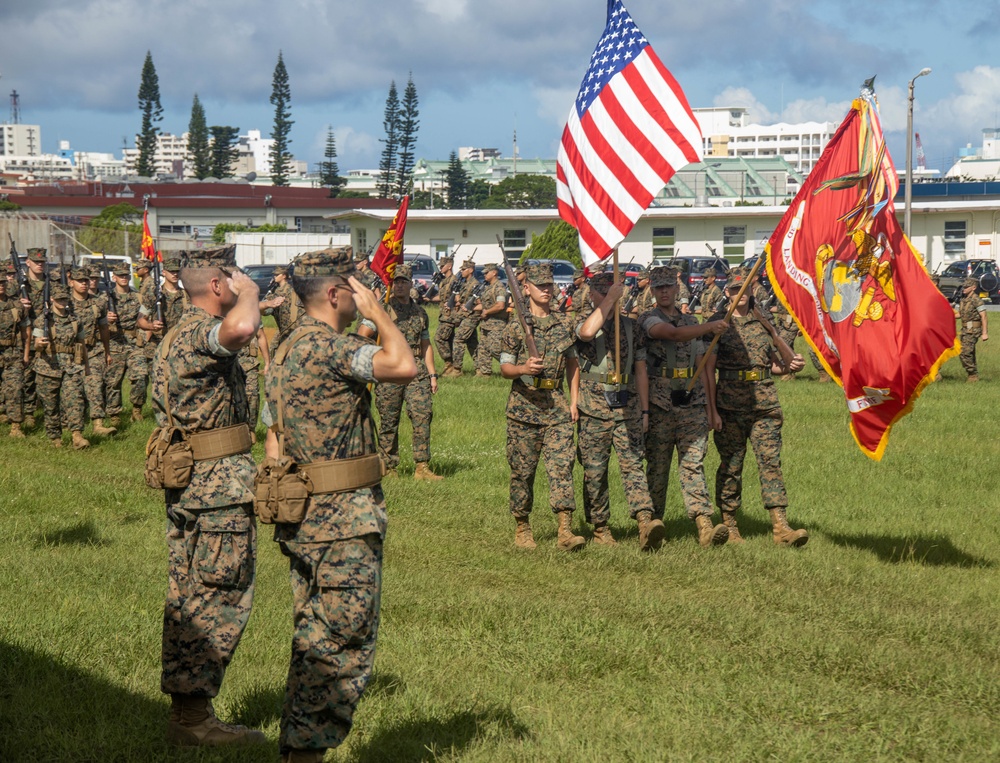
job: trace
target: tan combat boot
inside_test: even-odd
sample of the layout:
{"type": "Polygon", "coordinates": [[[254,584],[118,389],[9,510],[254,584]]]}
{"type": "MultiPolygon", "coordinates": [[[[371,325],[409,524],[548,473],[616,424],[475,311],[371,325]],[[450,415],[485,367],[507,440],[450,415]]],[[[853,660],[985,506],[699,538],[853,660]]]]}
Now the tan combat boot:
{"type": "Polygon", "coordinates": [[[639,511],[636,518],[639,528],[639,545],[641,551],[651,551],[659,549],[662,544],[665,534],[665,526],[661,520],[653,518],[651,512],[647,511],[639,511]]]}
{"type": "Polygon", "coordinates": [[[11,424],[9,435],[10,438],[19,439],[23,439],[25,435],[21,428],[21,424],[16,422],[11,424]]]}
{"type": "Polygon", "coordinates": [[[583,548],[586,542],[583,537],[573,534],[572,527],[572,512],[568,511],[560,511],[557,516],[558,522],[556,545],[560,550],[571,551],[577,551],[583,548]]]}
{"type": "Polygon", "coordinates": [[[613,546],[617,546],[618,544],[613,535],[607,523],[599,523],[594,525],[593,538],[593,543],[598,545],[613,546]]]}
{"type": "Polygon", "coordinates": [[[979,380],[978,374],[970,374],[967,379],[967,383],[977,383],[979,380]]]}
{"type": "Polygon", "coordinates": [[[444,371],[442,375],[446,377],[461,377],[463,374],[462,368],[451,365],[444,371]]]}
{"type": "Polygon", "coordinates": [[[415,467],[414,478],[416,480],[441,481],[445,477],[433,473],[427,462],[418,462],[415,467]]]}
{"type": "Polygon", "coordinates": [[[745,542],[739,531],[736,520],[736,514],[733,512],[728,512],[722,511],[723,522],[729,533],[727,542],[730,544],[741,544],[745,542]]]}
{"type": "Polygon", "coordinates": [[[53,448],[62,448],[63,446],[61,437],[57,438],[50,438],[50,442],[53,448]]]}
{"type": "Polygon", "coordinates": [[[325,750],[290,750],[281,755],[281,763],[322,763],[325,754],[325,750]]]}
{"type": "Polygon", "coordinates": [[[131,414],[131,422],[141,422],[143,419],[142,411],[141,407],[137,406],[133,406],[131,414]]]}
{"type": "Polygon", "coordinates": [[[516,517],[515,544],[516,547],[526,549],[535,549],[537,545],[534,540],[528,517],[516,517]]]}
{"type": "Polygon", "coordinates": [[[172,708],[167,730],[167,741],[171,744],[181,746],[214,746],[234,744],[261,744],[266,742],[266,738],[262,732],[239,725],[229,724],[219,721],[215,716],[210,699],[180,695],[172,695],[172,708]]]}
{"type": "Polygon", "coordinates": [[[706,515],[699,515],[695,517],[695,523],[698,530],[698,541],[701,546],[707,548],[713,546],[723,545],[729,540],[729,529],[725,524],[713,525],[711,517],[706,515]]]}
{"type": "Polygon", "coordinates": [[[91,443],[87,439],[83,437],[82,432],[78,431],[74,431],[72,434],[72,445],[74,449],[79,450],[90,447],[91,443]]]}
{"type": "Polygon", "coordinates": [[[832,378],[826,370],[821,368],[818,372],[818,382],[823,383],[831,382],[832,378]]]}
{"type": "Polygon", "coordinates": [[[113,435],[117,433],[117,429],[113,427],[104,427],[104,420],[100,418],[96,418],[92,420],[94,434],[104,436],[113,435]]]}
{"type": "Polygon", "coordinates": [[[805,545],[808,540],[808,532],[804,529],[794,530],[788,525],[786,517],[786,510],[783,506],[778,508],[768,509],[772,521],[773,529],[773,539],[776,545],[788,545],[798,547],[805,545]]]}
{"type": "Polygon", "coordinates": [[[0,413],[0,425],[5,424],[11,423],[9,417],[4,413],[0,413]]]}

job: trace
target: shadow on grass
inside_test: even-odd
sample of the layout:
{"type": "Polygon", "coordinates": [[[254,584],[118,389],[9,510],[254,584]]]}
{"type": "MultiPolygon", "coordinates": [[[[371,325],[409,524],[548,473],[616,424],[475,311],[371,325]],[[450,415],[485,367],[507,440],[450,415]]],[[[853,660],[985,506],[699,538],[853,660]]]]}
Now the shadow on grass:
{"type": "Polygon", "coordinates": [[[232,703],[231,708],[234,723],[254,728],[264,727],[279,720],[285,691],[285,685],[277,685],[268,687],[257,684],[237,694],[232,703]]]}
{"type": "MultiPolygon", "coordinates": [[[[683,517],[676,517],[670,518],[664,518],[665,534],[665,543],[697,539],[697,530],[693,520],[683,517]]],[[[745,538],[753,538],[759,536],[765,536],[770,537],[772,530],[771,524],[741,512],[737,517],[740,533],[745,538]]],[[[612,528],[615,538],[619,540],[626,540],[637,539],[639,534],[637,522],[630,521],[624,527],[616,526],[612,528]]],[[[720,516],[717,511],[712,517],[714,523],[722,522],[720,516]]]]}
{"type": "Polygon", "coordinates": [[[90,519],[65,528],[44,532],[35,537],[35,548],[63,545],[100,546],[108,545],[108,541],[102,538],[97,528],[90,519]]]}
{"type": "MultiPolygon", "coordinates": [[[[180,750],[168,747],[164,740],[168,711],[166,697],[159,701],[131,692],[25,645],[0,642],[0,761],[186,761],[205,760],[201,750],[180,750]]],[[[272,761],[277,758],[276,746],[269,744],[237,751],[220,751],[213,761],[272,761]]]]}
{"type": "Polygon", "coordinates": [[[816,528],[835,544],[859,549],[870,552],[882,560],[891,563],[912,563],[930,566],[981,567],[991,568],[996,565],[991,560],[969,554],[959,549],[947,538],[928,536],[903,536],[859,534],[853,535],[826,532],[820,528],[816,528]]]}
{"type": "MultiPolygon", "coordinates": [[[[467,463],[460,460],[454,460],[446,458],[433,457],[430,464],[432,471],[437,474],[444,477],[450,477],[464,471],[468,471],[470,467],[467,463]]],[[[412,476],[413,472],[413,468],[408,468],[406,472],[406,476],[412,476]]]]}
{"type": "Polygon", "coordinates": [[[502,744],[530,737],[529,728],[519,720],[509,708],[492,707],[483,709],[475,708],[457,713],[447,718],[419,717],[393,725],[379,731],[350,758],[356,763],[383,763],[388,760],[397,763],[415,763],[436,760],[442,757],[455,758],[478,740],[492,739],[502,744]]]}

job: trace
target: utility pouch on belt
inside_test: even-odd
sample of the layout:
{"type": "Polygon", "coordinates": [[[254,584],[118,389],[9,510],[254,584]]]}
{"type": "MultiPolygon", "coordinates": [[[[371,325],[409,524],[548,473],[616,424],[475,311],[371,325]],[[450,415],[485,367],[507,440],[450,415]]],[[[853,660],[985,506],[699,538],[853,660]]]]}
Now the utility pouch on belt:
{"type": "Polygon", "coordinates": [[[146,451],[146,460],[144,473],[146,484],[152,489],[179,489],[187,487],[190,483],[194,464],[194,456],[190,445],[181,429],[173,426],[155,428],[147,442],[146,451]]]}
{"type": "Polygon", "coordinates": [[[290,457],[282,455],[276,458],[268,457],[262,462],[255,477],[254,490],[254,510],[260,522],[265,524],[280,523],[300,523],[305,519],[308,500],[313,488],[309,475],[299,470],[298,466],[290,457]]]}

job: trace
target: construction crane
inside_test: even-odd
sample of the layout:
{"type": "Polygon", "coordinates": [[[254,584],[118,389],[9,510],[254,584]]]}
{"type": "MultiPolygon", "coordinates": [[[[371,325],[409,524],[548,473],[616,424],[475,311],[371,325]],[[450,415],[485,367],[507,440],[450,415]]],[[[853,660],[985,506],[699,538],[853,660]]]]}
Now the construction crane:
{"type": "Polygon", "coordinates": [[[919,133],[915,133],[915,142],[917,151],[916,156],[917,168],[922,171],[926,169],[925,164],[925,155],[920,138],[919,133]]]}

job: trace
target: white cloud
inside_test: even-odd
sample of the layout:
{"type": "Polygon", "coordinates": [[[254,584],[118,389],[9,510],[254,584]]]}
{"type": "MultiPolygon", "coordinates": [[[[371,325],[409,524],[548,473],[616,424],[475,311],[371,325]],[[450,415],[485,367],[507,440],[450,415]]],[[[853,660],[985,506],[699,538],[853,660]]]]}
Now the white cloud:
{"type": "Polygon", "coordinates": [[[567,117],[574,102],[577,92],[577,87],[552,88],[548,87],[535,87],[531,92],[537,103],[537,114],[544,122],[561,127],[566,123],[567,117]]]}
{"type": "Polygon", "coordinates": [[[467,0],[419,0],[419,4],[430,13],[434,14],[446,21],[451,22],[460,20],[465,16],[467,9],[467,0]]]}

